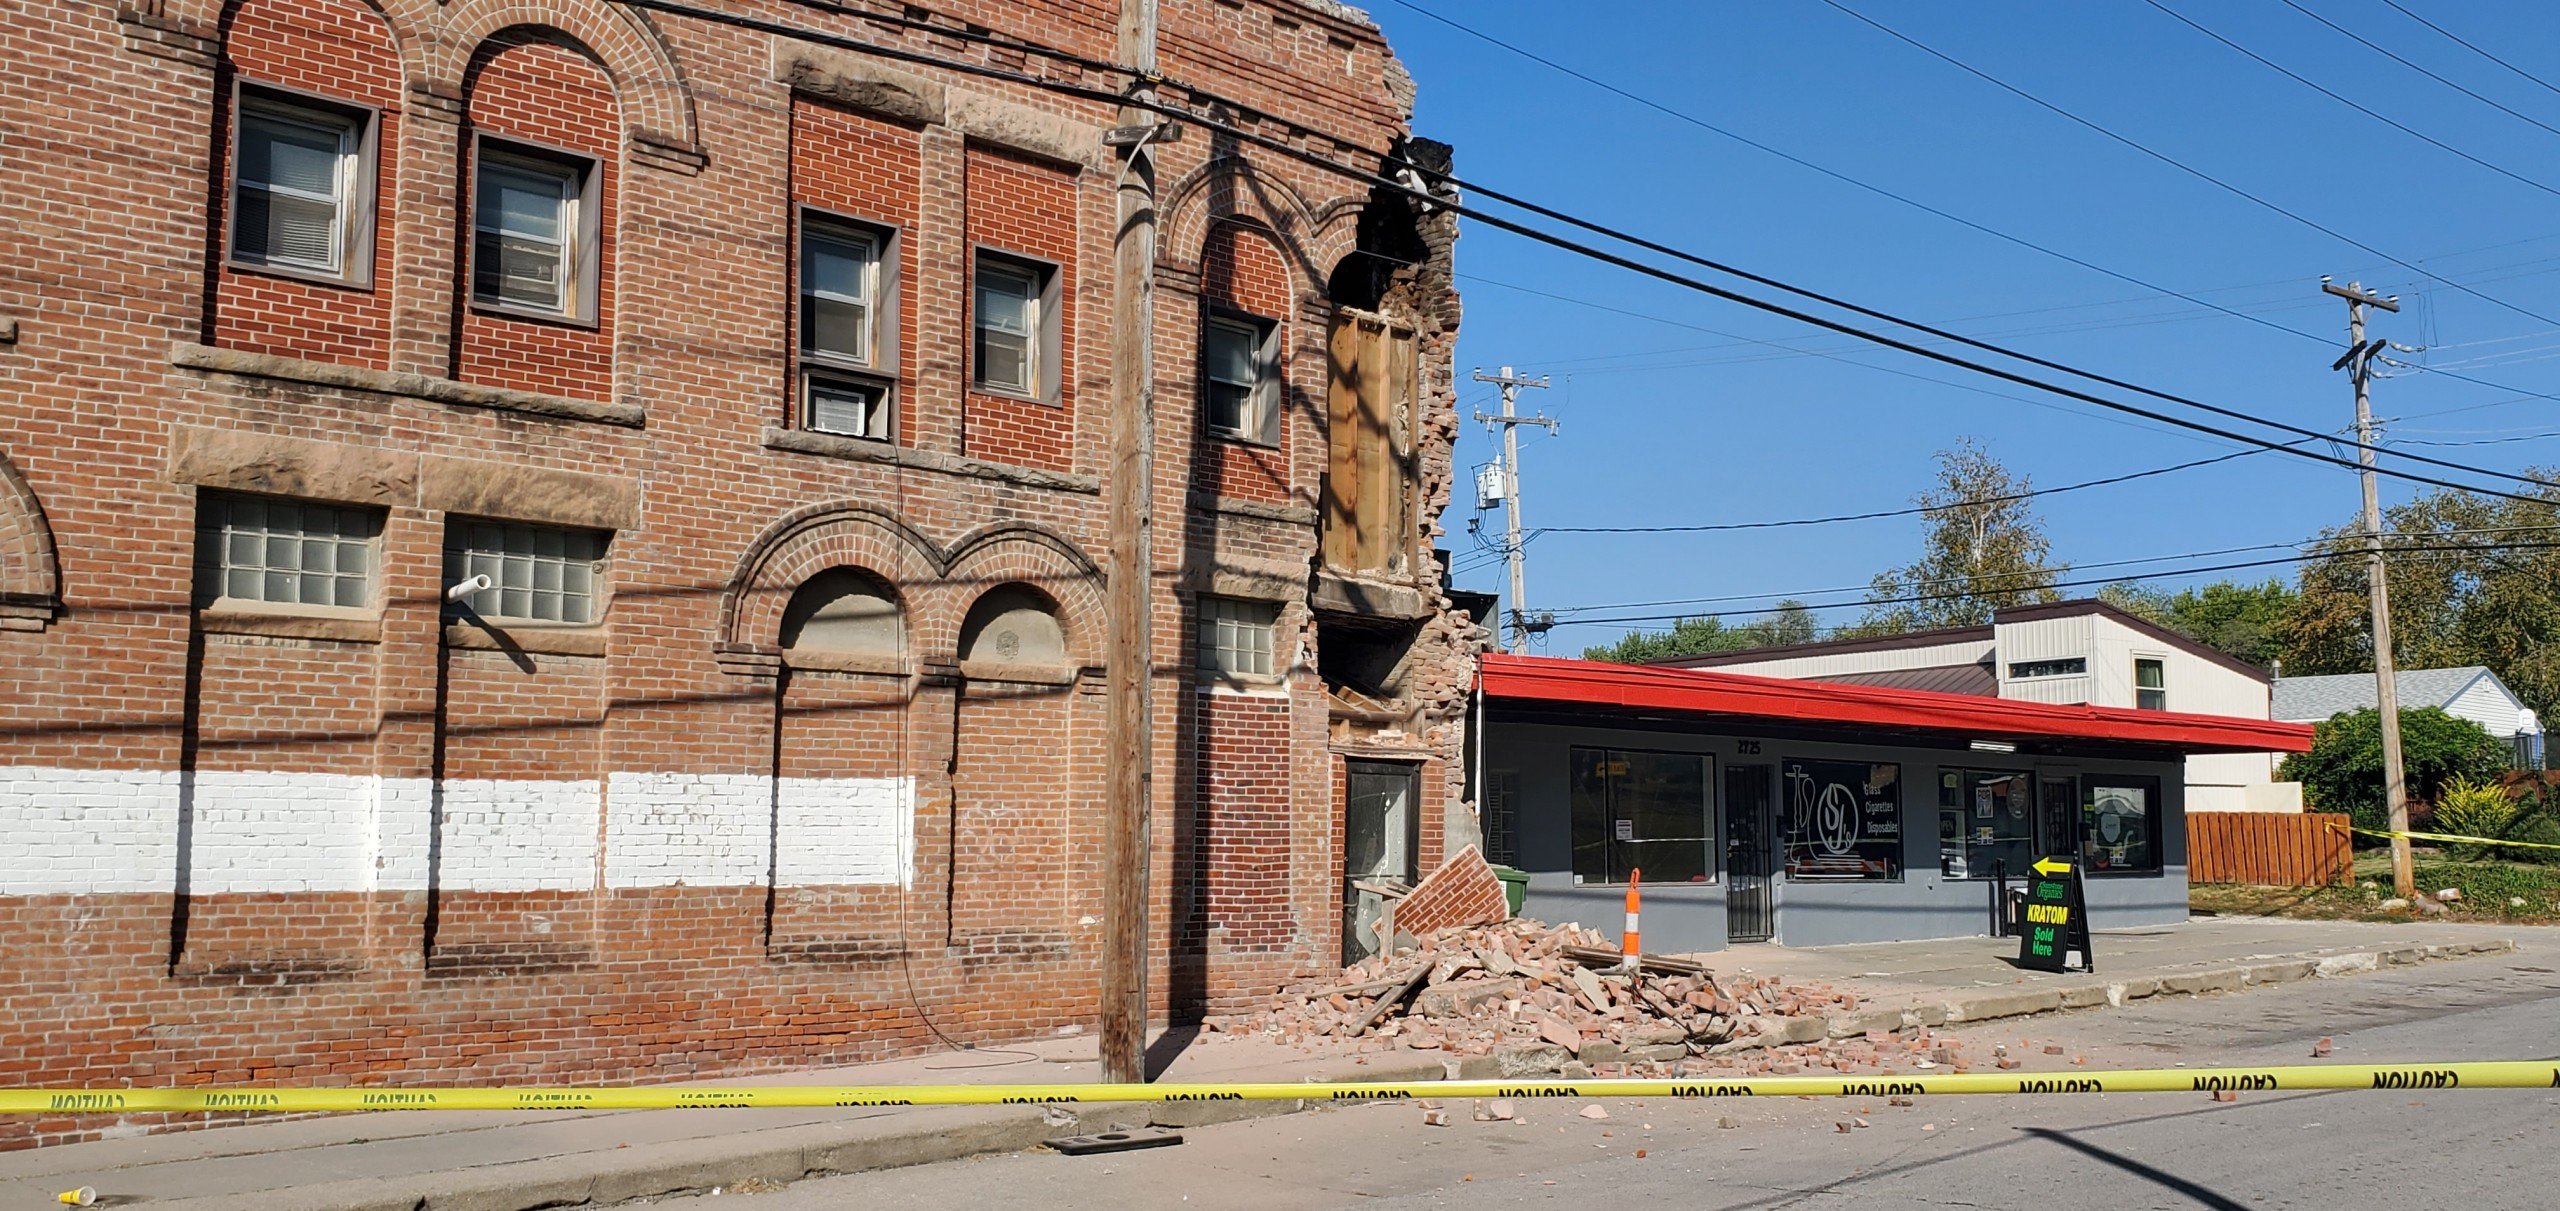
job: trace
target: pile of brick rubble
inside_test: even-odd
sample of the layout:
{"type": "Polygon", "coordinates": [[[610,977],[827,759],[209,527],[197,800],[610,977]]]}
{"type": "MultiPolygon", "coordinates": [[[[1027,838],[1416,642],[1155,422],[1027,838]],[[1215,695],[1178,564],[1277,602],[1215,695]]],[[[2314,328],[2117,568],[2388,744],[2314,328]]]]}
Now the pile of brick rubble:
{"type": "Polygon", "coordinates": [[[1515,919],[1495,924],[1441,930],[1409,948],[1346,968],[1339,979],[1284,991],[1262,1013],[1210,1021],[1211,1029],[1233,1034],[1259,1034],[1287,1044],[1344,1038],[1458,1057],[1491,1056],[1500,1075],[1692,1073],[1734,1067],[1763,1072],[1800,1068],[1953,1063],[1952,1042],[1932,1043],[1925,1031],[1865,1033],[1834,1043],[1827,1028],[1832,1017],[1859,1008],[1856,995],[1819,984],[1789,984],[1772,977],[1718,976],[1694,961],[1645,955],[1637,972],[1623,971],[1614,941],[1586,928],[1515,919]]]}

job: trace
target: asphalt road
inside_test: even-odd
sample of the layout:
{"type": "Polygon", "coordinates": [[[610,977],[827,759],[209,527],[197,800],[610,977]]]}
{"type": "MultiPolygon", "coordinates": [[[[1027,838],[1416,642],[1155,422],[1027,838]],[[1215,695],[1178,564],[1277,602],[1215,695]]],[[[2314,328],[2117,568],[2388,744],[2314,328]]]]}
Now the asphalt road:
{"type": "MultiPolygon", "coordinates": [[[[1974,1208],[2461,1208],[2551,1207],[2560,1196],[2560,1093],[2541,1091],[2246,1093],[2234,1104],[2194,1094],[1923,1098],[1907,1109],[1868,1099],[1602,1102],[1607,1120],[1581,1117],[1587,1102],[1520,1103],[1520,1122],[1473,1122],[1467,1101],[1450,1105],[1452,1125],[1430,1128],[1412,1105],[1368,1105],[1192,1130],[1181,1147],[1087,1158],[1031,1153],[802,1182],[772,1193],[704,1195],[670,1202],[769,1211],[872,1205],[1151,1208],[1467,1207],[1974,1208]]],[[[2560,965],[2547,945],[2513,954],[2207,998],[2156,998],[2125,1009],[1995,1023],[1964,1033],[1970,1055],[2002,1043],[2034,1069],[2192,1066],[2310,1062],[2315,1039],[2332,1036],[2335,1062],[2560,1057],[2560,965]]]]}

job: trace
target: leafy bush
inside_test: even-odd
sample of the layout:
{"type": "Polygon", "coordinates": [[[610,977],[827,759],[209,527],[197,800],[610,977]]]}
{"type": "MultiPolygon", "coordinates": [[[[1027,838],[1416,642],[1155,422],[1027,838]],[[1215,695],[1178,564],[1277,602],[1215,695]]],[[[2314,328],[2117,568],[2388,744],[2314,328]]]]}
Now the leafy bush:
{"type": "Polygon", "coordinates": [[[2560,897],[2560,869],[2499,863],[2431,862],[2417,864],[2413,874],[2419,891],[2431,895],[2446,887],[2460,888],[2464,901],[2484,911],[2506,912],[2509,898],[2524,898],[2529,909],[2539,912],[2550,912],[2556,897],[2560,897]]]}
{"type": "MultiPolygon", "coordinates": [[[[2560,817],[2534,813],[2525,815],[2508,833],[2506,839],[2536,846],[2560,846],[2560,817]]],[[[2560,867],[2560,848],[2526,848],[2520,847],[2501,847],[2500,854],[2510,860],[2560,867]]]]}
{"type": "MultiPolygon", "coordinates": [[[[2523,818],[2520,806],[2499,784],[2481,782],[2457,775],[2441,788],[2433,803],[2435,832],[2494,841],[2507,839],[2523,818]]],[[[2497,848],[2491,845],[2453,843],[2452,856],[2462,861],[2476,861],[2490,856],[2497,848]]]]}
{"type": "MultiPolygon", "coordinates": [[[[2316,811],[2348,811],[2359,828],[2388,829],[2383,781],[2379,713],[2370,708],[2342,713],[2316,726],[2312,750],[2286,758],[2279,777],[2304,782],[2307,802],[2316,811]]],[[[2495,739],[2477,723],[2452,717],[2435,706],[2400,711],[2403,763],[2410,799],[2435,801],[2448,781],[2458,777],[2490,782],[2504,770],[2511,754],[2509,744],[2495,739]]]]}

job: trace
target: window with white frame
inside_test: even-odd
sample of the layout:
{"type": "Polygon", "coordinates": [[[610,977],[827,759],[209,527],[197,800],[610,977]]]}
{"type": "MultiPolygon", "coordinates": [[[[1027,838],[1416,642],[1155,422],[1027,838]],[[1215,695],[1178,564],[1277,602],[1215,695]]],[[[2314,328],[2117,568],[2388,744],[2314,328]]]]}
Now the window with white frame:
{"type": "Polygon", "coordinates": [[[448,524],[445,563],[447,584],[457,584],[474,576],[487,575],[492,587],[468,596],[466,604],[481,617],[493,621],[582,625],[596,622],[606,536],[602,532],[522,523],[456,519],[448,524]]]}
{"type": "Polygon", "coordinates": [[[1271,676],[1274,672],[1274,650],[1278,607],[1276,603],[1205,595],[1198,599],[1198,667],[1204,671],[1234,676],[1271,676]]]}
{"type": "Polygon", "coordinates": [[[233,179],[230,257],[237,264],[335,277],[355,277],[368,266],[362,241],[368,201],[363,169],[369,120],[364,112],[245,86],[239,92],[233,179]]]}
{"type": "Polygon", "coordinates": [[[199,605],[260,605],[370,609],[375,605],[374,582],[383,511],[278,498],[207,493],[199,497],[196,596],[199,605]]]}
{"type": "Polygon", "coordinates": [[[486,141],[480,147],[475,171],[473,297],[480,304],[574,318],[591,318],[595,253],[594,204],[589,192],[595,165],[585,160],[534,153],[486,141]]]}
{"type": "Polygon", "coordinates": [[[982,252],[978,257],[974,277],[973,308],[974,341],[972,382],[981,390],[1035,398],[1051,397],[1055,385],[1052,361],[1056,355],[1055,300],[1048,295],[1054,271],[1038,263],[982,252]]]}
{"type": "Polygon", "coordinates": [[[886,439],[892,436],[892,383],[886,372],[890,357],[886,311],[890,293],[889,240],[878,230],[811,217],[803,222],[801,235],[800,320],[803,389],[801,422],[806,429],[857,437],[886,439]]]}
{"type": "Polygon", "coordinates": [[[2031,661],[2013,662],[2009,665],[2009,676],[2014,680],[2082,675],[2088,671],[2086,657],[2070,657],[2031,661]]]}
{"type": "Polygon", "coordinates": [[[1276,440],[1280,386],[1276,322],[1244,315],[1213,313],[1206,324],[1203,347],[1203,390],[1206,426],[1216,434],[1266,442],[1276,440]]]}
{"type": "Polygon", "coordinates": [[[2166,711],[2168,706],[2165,682],[2165,659],[2144,657],[2134,660],[2136,704],[2137,709],[2166,711]]]}

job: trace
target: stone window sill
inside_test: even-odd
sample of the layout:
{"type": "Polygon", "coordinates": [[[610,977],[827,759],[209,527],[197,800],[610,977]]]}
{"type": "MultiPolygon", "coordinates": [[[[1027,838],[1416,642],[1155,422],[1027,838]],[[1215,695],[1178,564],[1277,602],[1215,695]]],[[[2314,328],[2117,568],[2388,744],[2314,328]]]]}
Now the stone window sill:
{"type": "Polygon", "coordinates": [[[895,655],[815,649],[789,649],[782,652],[782,662],[794,670],[815,671],[889,677],[906,677],[913,673],[907,661],[895,655]]]}
{"type": "Polygon", "coordinates": [[[968,681],[1040,686],[1065,686],[1075,683],[1077,672],[1073,666],[1061,664],[1024,664],[995,661],[963,660],[959,665],[961,676],[968,681]]]}
{"type": "Polygon", "coordinates": [[[371,392],[451,405],[482,408],[637,429],[645,427],[645,411],[637,405],[580,399],[387,371],[206,346],[183,341],[172,343],[170,363],[185,369],[371,392]]]}
{"type": "Polygon", "coordinates": [[[953,475],[1012,483],[1030,487],[1093,495],[1100,494],[1099,477],[1043,470],[906,447],[876,440],[777,427],[765,428],[762,442],[768,449],[934,471],[953,475]]]}
{"type": "Polygon", "coordinates": [[[347,609],[314,609],[306,611],[255,608],[241,605],[220,604],[200,610],[196,619],[202,633],[357,643],[380,643],[382,638],[382,619],[378,612],[347,609]]]}
{"type": "Polygon", "coordinates": [[[519,652],[535,654],[598,657],[606,655],[610,636],[609,628],[601,625],[576,626],[484,623],[447,623],[443,631],[447,647],[459,650],[519,652]]]}

